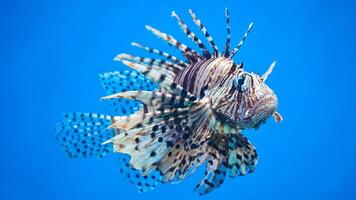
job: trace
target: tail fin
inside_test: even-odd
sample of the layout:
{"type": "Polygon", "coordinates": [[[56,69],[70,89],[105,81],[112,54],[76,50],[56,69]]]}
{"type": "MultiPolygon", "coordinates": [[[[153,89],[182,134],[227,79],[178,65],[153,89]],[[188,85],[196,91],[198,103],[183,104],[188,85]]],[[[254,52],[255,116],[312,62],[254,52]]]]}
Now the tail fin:
{"type": "Polygon", "coordinates": [[[114,137],[115,133],[113,129],[105,129],[112,124],[113,117],[109,116],[92,113],[66,113],[62,121],[56,125],[55,130],[56,136],[61,146],[69,157],[73,158],[82,157],[102,157],[109,153],[114,152],[111,144],[102,145],[103,142],[113,137],[114,137]]]}

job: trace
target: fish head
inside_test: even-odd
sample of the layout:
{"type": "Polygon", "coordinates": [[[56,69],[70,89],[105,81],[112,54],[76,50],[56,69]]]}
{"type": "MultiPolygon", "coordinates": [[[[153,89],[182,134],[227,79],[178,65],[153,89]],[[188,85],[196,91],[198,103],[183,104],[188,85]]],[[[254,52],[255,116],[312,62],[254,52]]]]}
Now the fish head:
{"type": "Polygon", "coordinates": [[[278,99],[274,92],[265,82],[267,78],[274,66],[275,62],[263,76],[256,74],[247,72],[243,70],[232,78],[224,91],[220,97],[215,99],[213,106],[214,113],[221,121],[241,129],[257,128],[261,125],[265,123],[270,116],[273,116],[277,122],[281,121],[282,119],[281,115],[277,113],[278,99]]]}

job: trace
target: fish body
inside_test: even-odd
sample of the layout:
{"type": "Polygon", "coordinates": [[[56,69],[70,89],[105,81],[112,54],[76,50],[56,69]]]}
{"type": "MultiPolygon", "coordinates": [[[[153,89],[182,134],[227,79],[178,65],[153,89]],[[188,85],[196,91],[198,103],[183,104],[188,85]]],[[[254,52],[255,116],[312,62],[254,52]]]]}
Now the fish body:
{"type": "Polygon", "coordinates": [[[273,91],[267,86],[259,75],[252,73],[248,73],[244,71],[241,64],[235,64],[232,59],[221,56],[202,60],[185,68],[173,80],[181,85],[194,95],[201,98],[208,94],[215,114],[220,116],[220,119],[227,123],[231,123],[231,125],[239,127],[240,130],[244,129],[257,127],[266,120],[269,116],[273,114],[277,108],[277,98],[273,91]]]}
{"type": "Polygon", "coordinates": [[[242,63],[236,64],[232,59],[243,43],[252,27],[252,22],[236,48],[230,50],[230,35],[229,16],[226,8],[228,38],[223,52],[219,52],[218,48],[202,23],[190,9],[189,12],[194,22],[206,37],[213,51],[209,51],[203,43],[173,11],[172,14],[185,34],[196,43],[202,53],[199,53],[170,36],[150,26],[145,26],[149,31],[180,51],[186,59],[182,60],[168,53],[136,43],[131,44],[152,53],[157,54],[165,59],[139,57],[128,54],[119,54],[115,59],[136,71],[113,72],[101,75],[103,84],[109,95],[102,98],[104,100],[127,101],[127,107],[115,109],[121,109],[123,115],[111,116],[86,113],[72,113],[65,115],[65,119],[56,126],[57,137],[65,151],[70,157],[78,157],[103,156],[110,153],[120,153],[129,155],[129,160],[120,172],[132,171],[126,175],[130,182],[135,182],[141,191],[152,189],[159,183],[165,183],[181,181],[191,174],[202,164],[206,163],[206,175],[196,187],[196,191],[202,195],[210,192],[221,185],[227,175],[234,177],[254,171],[258,160],[258,156],[254,147],[241,132],[243,129],[257,128],[272,115],[277,121],[281,121],[281,116],[276,112],[277,106],[277,98],[274,92],[264,83],[276,63],[273,63],[264,75],[260,76],[256,74],[245,71],[242,63]],[[137,181],[132,181],[133,172],[137,181]]]}

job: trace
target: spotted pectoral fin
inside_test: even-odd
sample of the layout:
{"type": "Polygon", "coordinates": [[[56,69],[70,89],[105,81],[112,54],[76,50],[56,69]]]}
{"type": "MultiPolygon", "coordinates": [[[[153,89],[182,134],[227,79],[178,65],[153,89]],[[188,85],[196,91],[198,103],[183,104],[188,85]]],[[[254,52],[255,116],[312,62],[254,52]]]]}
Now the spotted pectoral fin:
{"type": "Polygon", "coordinates": [[[122,176],[130,183],[136,186],[139,192],[144,192],[155,189],[155,188],[158,184],[162,182],[162,177],[157,170],[148,175],[142,175],[142,171],[135,169],[130,165],[128,156],[126,155],[121,155],[121,157],[119,160],[119,171],[122,176]]]}
{"type": "Polygon", "coordinates": [[[113,152],[112,145],[108,144],[104,145],[101,144],[106,140],[115,136],[115,132],[112,130],[104,129],[112,123],[113,117],[110,116],[92,113],[68,113],[64,115],[64,119],[59,123],[56,124],[55,130],[56,136],[61,146],[67,155],[72,158],[89,157],[102,157],[108,154],[113,152]]]}
{"type": "MultiPolygon", "coordinates": [[[[101,83],[107,94],[107,95],[111,95],[116,93],[134,90],[153,90],[151,91],[157,90],[157,85],[149,79],[142,74],[136,71],[132,70],[125,70],[123,71],[110,72],[104,73],[99,75],[101,80],[101,83]]],[[[111,103],[113,106],[114,110],[117,115],[125,115],[134,113],[138,111],[142,106],[139,101],[132,100],[126,99],[110,99],[111,103]]]]}
{"type": "Polygon", "coordinates": [[[136,169],[141,170],[144,175],[147,175],[154,171],[160,171],[163,177],[163,182],[170,182],[176,180],[183,179],[188,172],[194,171],[198,166],[204,162],[206,157],[204,148],[198,148],[204,146],[210,133],[205,122],[208,109],[206,105],[202,103],[198,103],[187,107],[177,108],[169,108],[155,112],[143,113],[141,120],[136,126],[117,135],[103,144],[112,143],[115,151],[127,154],[131,156],[130,164],[136,169]]]}
{"type": "Polygon", "coordinates": [[[228,138],[228,173],[230,177],[236,177],[237,175],[242,176],[248,173],[250,173],[254,171],[258,161],[258,155],[254,146],[250,143],[245,136],[239,133],[237,134],[227,134],[228,138]]]}
{"type": "Polygon", "coordinates": [[[177,144],[183,139],[181,134],[183,123],[188,123],[189,120],[195,120],[192,118],[197,117],[194,113],[198,112],[200,108],[197,106],[193,107],[173,109],[167,109],[158,113],[145,113],[142,118],[141,122],[137,126],[118,135],[107,141],[113,143],[115,151],[128,154],[131,156],[131,163],[135,169],[139,169],[147,173],[158,168],[156,165],[170,150],[173,147],[172,144],[177,144]]]}
{"type": "Polygon", "coordinates": [[[107,99],[124,98],[133,100],[137,100],[143,103],[145,112],[150,112],[164,109],[165,108],[181,108],[190,106],[198,102],[196,98],[192,96],[188,98],[181,96],[173,95],[168,93],[164,93],[156,91],[129,91],[127,92],[123,92],[103,97],[101,98],[103,99],[107,99]]]}
{"type": "MultiPolygon", "coordinates": [[[[199,119],[189,126],[185,125],[176,127],[177,131],[181,132],[181,140],[177,141],[177,143],[169,143],[172,147],[163,159],[159,163],[158,168],[161,173],[163,177],[162,181],[165,182],[172,182],[170,181],[178,182],[184,179],[188,176],[192,174],[195,170],[205,162],[209,155],[208,148],[208,141],[212,133],[212,132],[207,126],[207,124],[200,124],[199,119]]],[[[200,118],[204,118],[204,116],[200,114],[200,118]]]]}
{"type": "Polygon", "coordinates": [[[160,90],[169,93],[173,95],[181,96],[185,98],[190,98],[195,96],[186,90],[180,85],[174,82],[173,78],[166,75],[160,71],[156,69],[146,65],[126,60],[119,60],[123,63],[131,68],[140,72],[157,84],[159,86],[160,90]]]}
{"type": "Polygon", "coordinates": [[[195,191],[197,191],[200,195],[204,195],[208,193],[221,186],[225,180],[227,168],[227,159],[228,161],[227,152],[227,148],[228,144],[226,135],[224,134],[214,133],[210,139],[208,145],[209,145],[208,150],[209,154],[206,165],[206,169],[205,176],[200,183],[196,186],[195,191]]]}
{"type": "Polygon", "coordinates": [[[162,116],[168,117],[174,109],[176,115],[180,112],[187,112],[186,110],[178,108],[187,108],[187,107],[199,104],[199,102],[195,97],[185,98],[187,97],[173,95],[156,91],[130,91],[126,92],[123,92],[103,97],[101,98],[106,99],[125,98],[133,100],[138,100],[143,104],[143,108],[137,112],[129,116],[125,116],[115,117],[115,122],[107,128],[118,128],[126,130],[129,130],[140,124],[143,125],[154,122],[155,120],[158,121],[162,120],[162,116]]]}
{"type": "Polygon", "coordinates": [[[113,59],[117,61],[125,60],[137,63],[153,69],[168,77],[173,78],[174,78],[177,73],[182,70],[182,67],[179,65],[166,60],[157,59],[155,58],[141,57],[123,53],[118,55],[113,59]]]}

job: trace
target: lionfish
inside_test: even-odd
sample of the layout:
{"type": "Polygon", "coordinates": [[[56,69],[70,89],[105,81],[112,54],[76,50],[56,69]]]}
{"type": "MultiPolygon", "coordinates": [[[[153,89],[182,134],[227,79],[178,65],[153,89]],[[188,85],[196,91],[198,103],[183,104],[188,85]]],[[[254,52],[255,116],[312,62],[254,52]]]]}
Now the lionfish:
{"type": "Polygon", "coordinates": [[[104,87],[109,95],[101,99],[111,99],[119,116],[111,116],[92,113],[66,113],[63,121],[56,126],[57,137],[68,156],[75,158],[80,157],[102,157],[107,154],[114,153],[127,154],[130,158],[129,162],[124,163],[120,171],[125,174],[131,183],[136,183],[141,192],[152,189],[159,183],[165,183],[181,181],[194,172],[200,166],[205,164],[206,169],[204,178],[196,185],[195,190],[201,195],[208,193],[222,185],[226,176],[234,177],[241,176],[254,171],[258,160],[258,156],[252,143],[240,132],[245,129],[257,128],[262,124],[272,115],[277,122],[281,121],[282,117],[277,111],[277,97],[265,82],[275,65],[275,61],[262,76],[245,71],[242,63],[238,64],[231,60],[241,47],[254,23],[249,24],[247,31],[235,48],[230,49],[230,35],[229,14],[226,7],[225,12],[226,17],[227,37],[224,49],[221,53],[213,39],[201,21],[192,10],[188,10],[193,21],[205,36],[212,50],[211,52],[174,11],[171,16],[177,20],[178,24],[187,37],[197,44],[202,53],[199,53],[171,36],[150,26],[145,26],[149,31],[180,51],[184,57],[184,61],[166,52],[136,43],[131,44],[149,52],[161,56],[161,59],[155,58],[139,57],[127,54],[120,54],[114,59],[133,69],[116,72],[105,73],[100,75],[104,87]]]}

